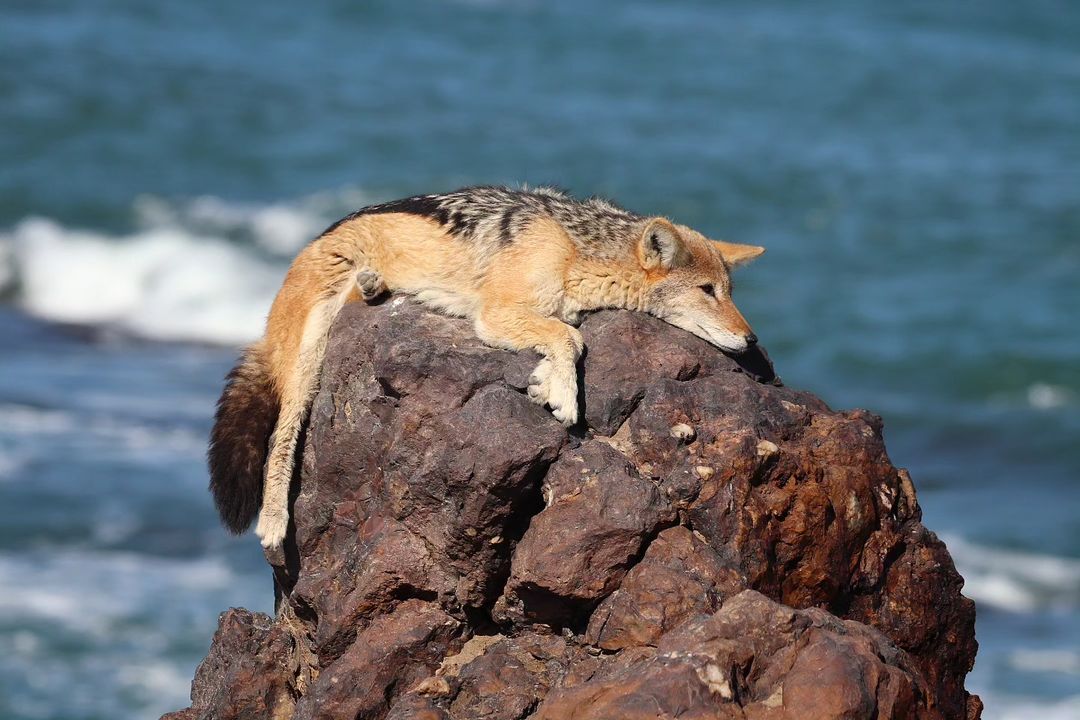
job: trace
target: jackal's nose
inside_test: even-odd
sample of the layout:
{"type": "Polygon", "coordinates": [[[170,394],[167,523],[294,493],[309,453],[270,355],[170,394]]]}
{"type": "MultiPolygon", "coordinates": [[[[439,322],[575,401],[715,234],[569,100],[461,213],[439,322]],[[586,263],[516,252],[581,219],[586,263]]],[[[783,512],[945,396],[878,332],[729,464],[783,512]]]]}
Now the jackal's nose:
{"type": "Polygon", "coordinates": [[[747,346],[751,346],[755,345],[758,341],[757,335],[752,332],[745,337],[745,341],[747,344],[747,346]]]}

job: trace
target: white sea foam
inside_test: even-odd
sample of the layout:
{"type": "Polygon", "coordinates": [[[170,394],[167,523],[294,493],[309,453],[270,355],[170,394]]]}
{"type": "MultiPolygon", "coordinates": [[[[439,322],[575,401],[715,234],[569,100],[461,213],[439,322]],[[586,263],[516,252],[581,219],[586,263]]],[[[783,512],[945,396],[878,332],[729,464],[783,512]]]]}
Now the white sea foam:
{"type": "Polygon", "coordinates": [[[90,325],[111,325],[142,336],[157,339],[201,340],[228,343],[255,338],[283,271],[237,246],[168,229],[154,230],[123,238],[112,238],[84,231],[70,230],[46,219],[29,219],[17,225],[11,236],[15,273],[18,278],[17,303],[32,314],[49,320],[90,325]]]}
{"type": "Polygon", "coordinates": [[[357,191],[311,195],[296,202],[265,205],[231,203],[208,196],[177,205],[152,197],[139,198],[134,207],[137,230],[119,236],[64,226],[48,218],[27,218],[0,236],[0,292],[12,292],[16,303],[32,315],[57,322],[108,326],[151,339],[200,341],[225,344],[240,344],[258,336],[271,301],[292,255],[334,219],[369,200],[357,191]]]}
{"type": "Polygon", "coordinates": [[[208,641],[218,612],[229,605],[253,605],[269,611],[270,595],[261,576],[238,574],[219,558],[176,559],[86,550],[67,550],[46,552],[0,553],[0,670],[21,693],[8,699],[17,716],[54,717],[61,706],[70,714],[110,717],[153,717],[186,704],[188,687],[197,657],[187,645],[194,636],[208,641]],[[140,714],[128,714],[132,704],[141,707],[140,714]]]}
{"type": "MultiPolygon", "coordinates": [[[[158,660],[145,660],[138,663],[131,663],[117,668],[116,679],[119,687],[138,696],[146,702],[159,698],[182,698],[186,695],[191,684],[191,677],[174,664],[158,660]]],[[[176,707],[183,703],[174,701],[170,707],[176,707]]],[[[171,704],[163,704],[164,708],[169,708],[171,704]]]]}
{"type": "Polygon", "coordinates": [[[0,291],[12,286],[15,280],[14,273],[14,263],[12,257],[12,248],[10,243],[0,242],[0,291]]]}
{"type": "Polygon", "coordinates": [[[1074,609],[1080,606],[1080,560],[984,547],[955,536],[943,536],[960,573],[965,579],[964,594],[975,600],[978,604],[1013,612],[1029,612],[1042,609],[1074,609]]]}
{"type": "Polygon", "coordinates": [[[153,558],[136,554],[70,550],[45,556],[0,554],[0,586],[6,589],[0,596],[0,616],[10,619],[41,620],[60,625],[71,631],[93,637],[105,637],[120,623],[171,597],[179,598],[199,594],[226,594],[238,581],[232,570],[219,557],[184,560],[153,558]]]}
{"type": "Polygon", "coordinates": [[[1042,383],[1036,383],[1027,388],[1027,400],[1030,407],[1040,410],[1049,410],[1064,406],[1071,400],[1071,394],[1068,388],[1042,383]]]}
{"type": "Polygon", "coordinates": [[[1028,672],[1047,673],[1058,673],[1072,675],[1080,675],[1080,654],[1075,651],[1064,649],[1047,649],[1031,650],[1026,649],[1013,651],[1009,657],[1009,664],[1015,669],[1028,672]]]}
{"type": "Polygon", "coordinates": [[[26,459],[24,453],[15,451],[0,451],[0,483],[15,476],[26,464],[26,459]]]}
{"type": "Polygon", "coordinates": [[[84,387],[73,393],[74,402],[80,407],[102,414],[145,416],[167,419],[180,418],[202,420],[207,414],[207,409],[212,407],[218,396],[217,392],[209,393],[194,392],[187,388],[155,388],[152,395],[141,393],[123,393],[101,390],[94,387],[84,387]]]}
{"type": "Polygon", "coordinates": [[[0,403],[0,423],[5,434],[20,435],[54,434],[70,432],[77,428],[76,419],[72,413],[59,410],[53,410],[9,403],[0,403]]]}
{"type": "Polygon", "coordinates": [[[145,229],[176,228],[203,235],[249,241],[265,251],[282,256],[291,256],[335,219],[370,202],[369,196],[361,191],[347,189],[339,192],[316,193],[293,202],[263,204],[231,202],[212,196],[204,196],[182,203],[174,203],[152,196],[142,196],[136,199],[134,209],[137,223],[145,229]]]}
{"type": "MultiPolygon", "coordinates": [[[[70,436],[84,448],[90,442],[110,450],[139,456],[200,456],[205,450],[205,437],[203,433],[184,426],[149,424],[102,413],[80,413],[71,411],[47,409],[9,403],[0,403],[0,426],[3,434],[36,438],[43,436],[70,436]]],[[[0,475],[5,466],[0,458],[0,475]]]]}
{"type": "Polygon", "coordinates": [[[1058,700],[1043,700],[1034,698],[1004,695],[994,693],[980,692],[975,689],[985,703],[984,720],[1077,720],[1080,716],[1080,695],[1074,695],[1058,700]]]}

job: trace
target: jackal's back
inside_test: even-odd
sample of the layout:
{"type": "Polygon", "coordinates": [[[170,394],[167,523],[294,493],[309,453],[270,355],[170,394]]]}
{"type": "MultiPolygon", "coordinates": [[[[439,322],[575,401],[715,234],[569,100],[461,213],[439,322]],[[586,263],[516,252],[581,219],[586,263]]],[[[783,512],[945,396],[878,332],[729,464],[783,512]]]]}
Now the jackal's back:
{"type": "Polygon", "coordinates": [[[598,258],[614,257],[626,248],[625,243],[643,217],[598,196],[579,201],[558,188],[546,187],[516,189],[494,186],[476,186],[440,194],[421,195],[365,207],[334,224],[325,232],[330,233],[340,225],[363,215],[393,213],[406,213],[430,218],[444,227],[457,238],[480,247],[484,251],[493,252],[514,242],[530,224],[541,218],[551,218],[560,224],[575,243],[586,255],[598,258]]]}

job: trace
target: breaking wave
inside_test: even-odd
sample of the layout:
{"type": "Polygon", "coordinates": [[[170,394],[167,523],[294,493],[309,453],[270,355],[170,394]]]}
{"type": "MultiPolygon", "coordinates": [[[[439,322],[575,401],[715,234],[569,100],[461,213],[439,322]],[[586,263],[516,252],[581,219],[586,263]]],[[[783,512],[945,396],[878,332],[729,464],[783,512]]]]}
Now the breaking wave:
{"type": "MultiPolygon", "coordinates": [[[[97,412],[77,412],[0,402],[0,439],[20,437],[40,442],[47,439],[52,443],[68,442],[76,445],[83,451],[95,446],[137,458],[163,458],[167,459],[201,457],[205,450],[206,439],[203,431],[174,422],[146,422],[113,414],[97,412]]],[[[26,460],[16,454],[8,455],[0,453],[0,478],[13,474],[26,460]]],[[[25,446],[20,449],[23,454],[29,452],[25,446]]]]}
{"type": "Polygon", "coordinates": [[[979,605],[1012,612],[1028,612],[1047,609],[1071,610],[1080,607],[1080,560],[1055,556],[1020,552],[980,546],[956,536],[943,536],[960,573],[965,578],[964,593],[979,605]]]}
{"type": "Polygon", "coordinates": [[[982,698],[986,706],[984,717],[988,720],[1074,720],[1080,716],[1080,694],[1057,700],[1047,700],[982,692],[982,698]]]}
{"type": "Polygon", "coordinates": [[[86,716],[103,717],[153,717],[186,704],[193,667],[186,658],[203,650],[186,648],[176,638],[195,637],[204,640],[221,608],[258,599],[261,575],[238,572],[220,558],[204,557],[182,559],[88,550],[69,549],[47,552],[0,553],[0,582],[6,591],[0,595],[0,670],[23,691],[12,702],[18,702],[26,717],[86,716]]]}
{"type": "Polygon", "coordinates": [[[55,322],[106,327],[148,339],[194,341],[231,345],[247,342],[259,335],[272,298],[294,253],[338,217],[368,202],[362,193],[349,191],[309,196],[297,202],[262,205],[232,203],[209,196],[178,204],[151,197],[138,198],[133,207],[136,229],[126,234],[111,234],[65,226],[49,218],[28,217],[0,235],[0,294],[35,317],[55,322]]]}

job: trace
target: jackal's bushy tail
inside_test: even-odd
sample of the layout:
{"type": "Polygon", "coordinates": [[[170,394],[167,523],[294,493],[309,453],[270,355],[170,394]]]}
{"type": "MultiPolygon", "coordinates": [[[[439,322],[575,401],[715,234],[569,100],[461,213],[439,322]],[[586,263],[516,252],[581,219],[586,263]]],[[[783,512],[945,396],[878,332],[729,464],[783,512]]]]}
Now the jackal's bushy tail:
{"type": "Polygon", "coordinates": [[[237,364],[228,374],[225,387],[218,403],[208,451],[211,490],[222,521],[231,532],[239,534],[245,531],[259,512],[263,494],[263,472],[269,444],[280,410],[279,396],[274,386],[262,343],[257,343],[247,349],[237,364]]]}

